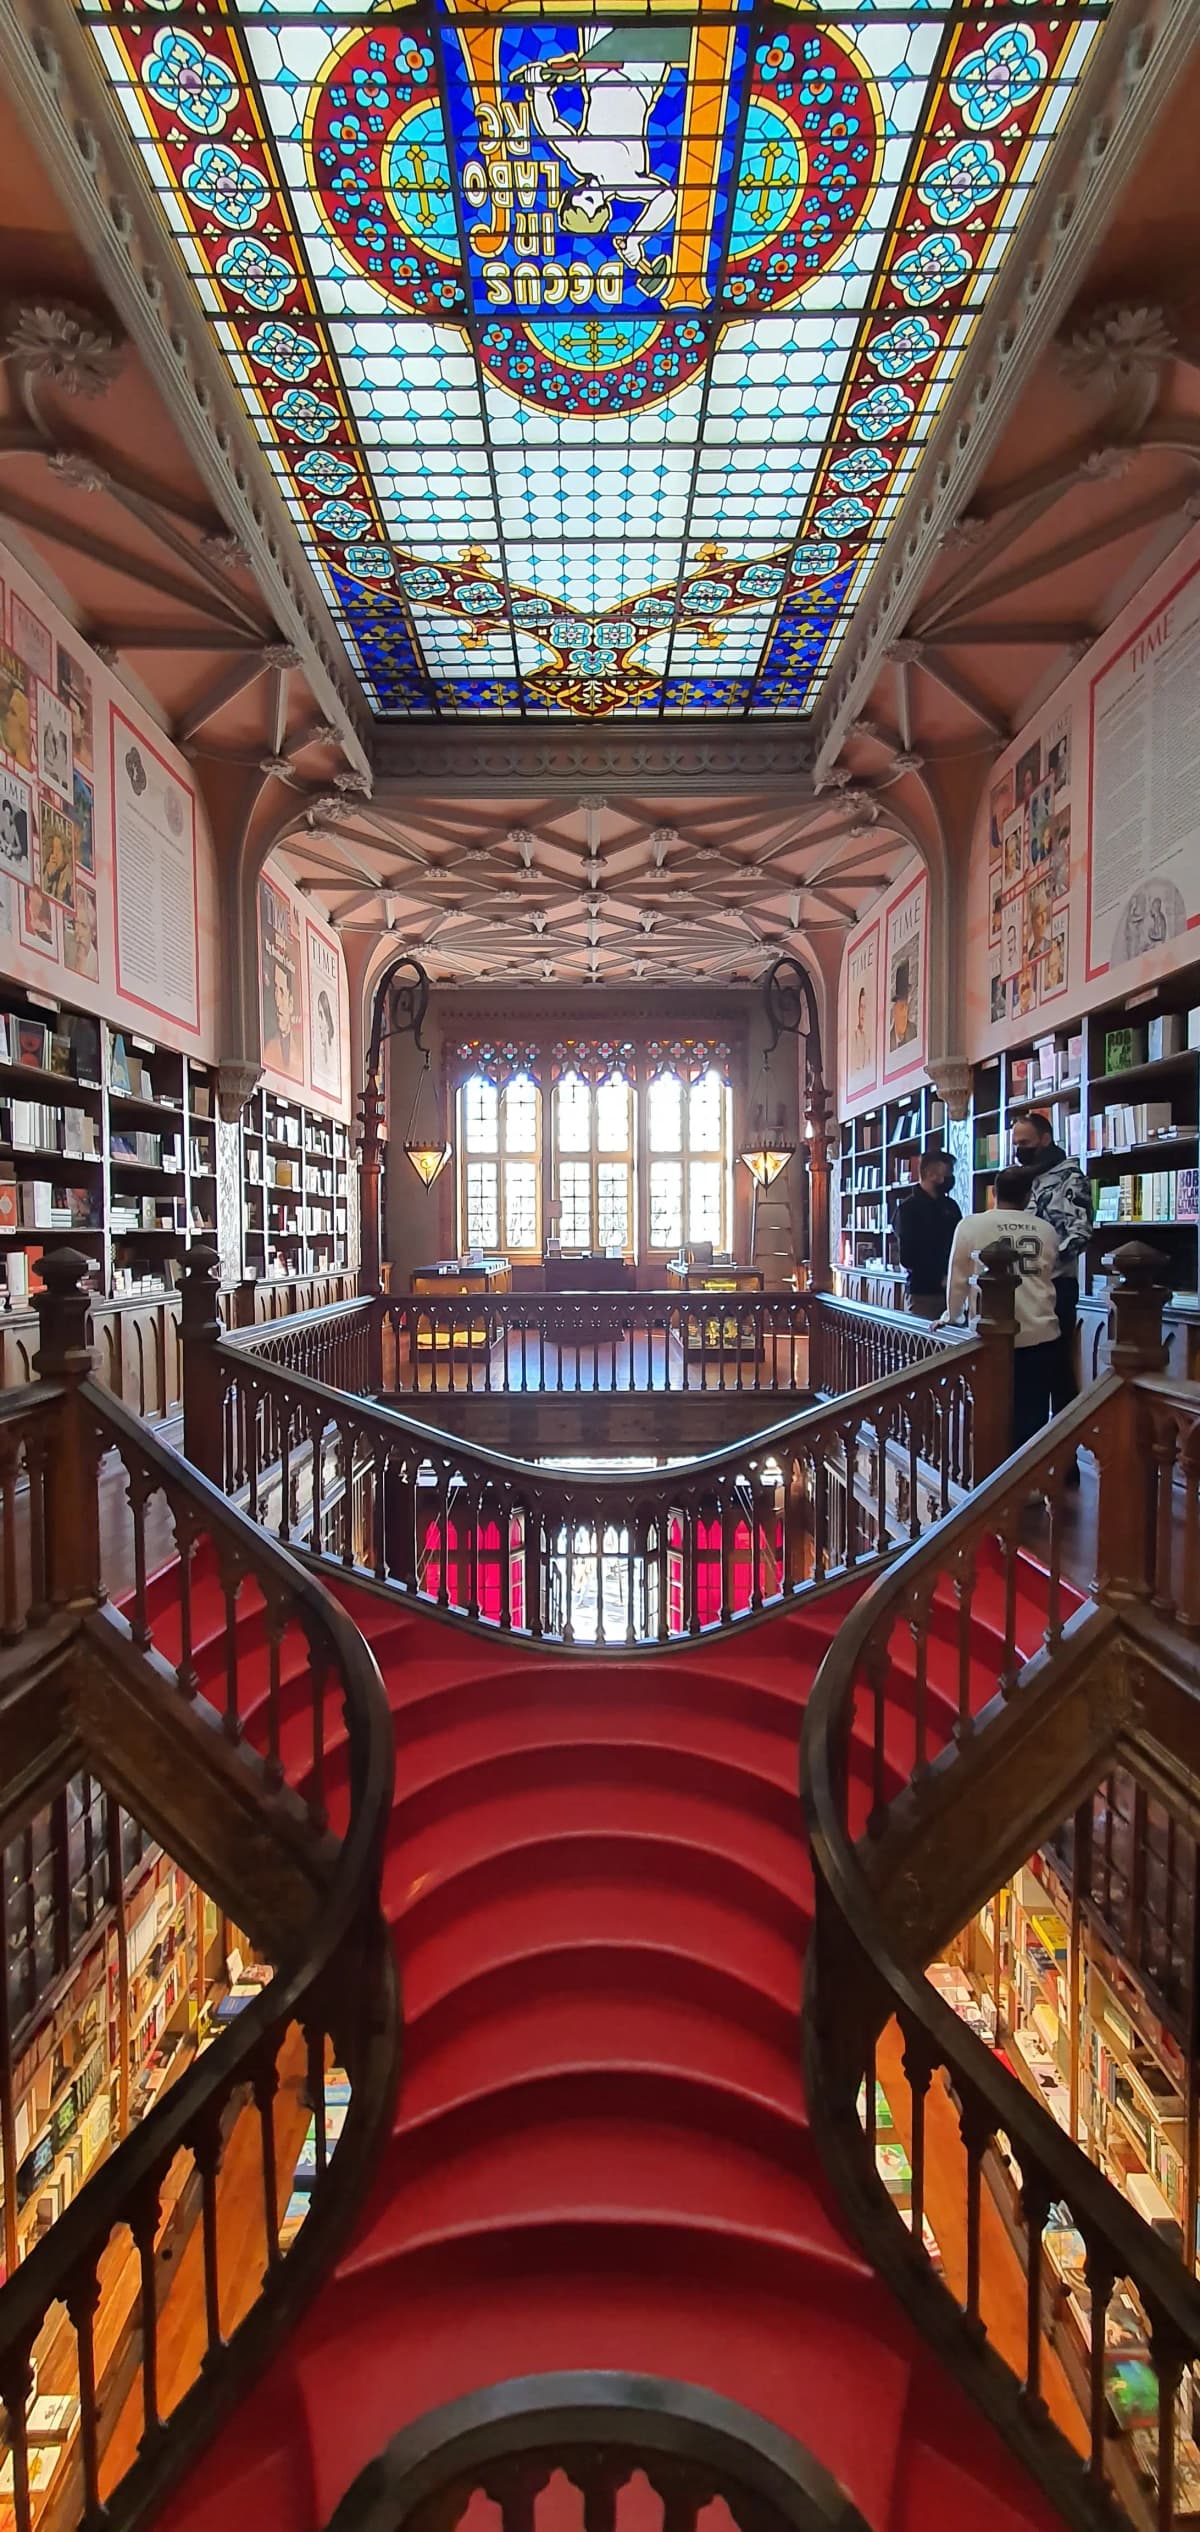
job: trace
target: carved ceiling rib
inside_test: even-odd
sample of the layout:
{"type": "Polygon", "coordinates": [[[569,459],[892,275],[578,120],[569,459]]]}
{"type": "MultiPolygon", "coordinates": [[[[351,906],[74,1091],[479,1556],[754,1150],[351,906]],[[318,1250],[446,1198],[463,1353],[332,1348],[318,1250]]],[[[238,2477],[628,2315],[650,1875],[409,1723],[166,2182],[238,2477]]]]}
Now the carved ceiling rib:
{"type": "MultiPolygon", "coordinates": [[[[987,581],[977,584],[969,594],[969,613],[1059,575],[1071,565],[1162,521],[1184,507],[1188,492],[1177,484],[1160,489],[1122,511],[1096,520],[1090,527],[1050,548],[1032,551],[1028,557],[987,581]]],[[[948,609],[943,607],[943,592],[919,618],[919,632],[923,638],[958,639],[952,609],[964,595],[961,591],[948,609]]]]}

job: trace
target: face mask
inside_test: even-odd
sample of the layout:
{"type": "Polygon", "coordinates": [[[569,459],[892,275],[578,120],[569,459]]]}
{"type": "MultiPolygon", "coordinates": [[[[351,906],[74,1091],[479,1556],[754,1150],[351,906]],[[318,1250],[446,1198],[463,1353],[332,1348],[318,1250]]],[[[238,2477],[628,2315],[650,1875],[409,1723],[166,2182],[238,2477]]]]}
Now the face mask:
{"type": "Polygon", "coordinates": [[[1017,1158],[1019,1165],[1027,1169],[1035,1169],[1042,1165],[1043,1153],[1038,1145],[1027,1146],[1018,1149],[1017,1158]]]}

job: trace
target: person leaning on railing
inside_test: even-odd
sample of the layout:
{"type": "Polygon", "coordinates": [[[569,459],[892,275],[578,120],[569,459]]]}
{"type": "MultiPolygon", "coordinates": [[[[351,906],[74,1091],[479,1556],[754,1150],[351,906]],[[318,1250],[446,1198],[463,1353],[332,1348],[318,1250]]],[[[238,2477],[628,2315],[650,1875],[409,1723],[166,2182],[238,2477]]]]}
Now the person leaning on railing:
{"type": "Polygon", "coordinates": [[[1055,1286],[1059,1255],[1056,1233],[1031,1208],[1032,1183],[1028,1172],[1016,1166],[1001,1171],[994,1182],[995,1208],[964,1217],[954,1235],[949,1262],[945,1324],[961,1316],[965,1306],[973,1322],[979,1307],[978,1271],[980,1251],[1003,1239],[1012,1245],[1018,1272],[1013,1301],[1016,1323],[1013,1357],[1013,1451],[1029,1441],[1049,1419],[1060,1338],[1055,1286]]]}
{"type": "Polygon", "coordinates": [[[951,1193],[955,1174],[953,1158],[939,1150],[921,1155],[917,1185],[897,1207],[896,1230],[899,1258],[907,1278],[907,1307],[913,1314],[935,1320],[945,1306],[947,1268],[956,1228],[963,1217],[951,1193]]]}

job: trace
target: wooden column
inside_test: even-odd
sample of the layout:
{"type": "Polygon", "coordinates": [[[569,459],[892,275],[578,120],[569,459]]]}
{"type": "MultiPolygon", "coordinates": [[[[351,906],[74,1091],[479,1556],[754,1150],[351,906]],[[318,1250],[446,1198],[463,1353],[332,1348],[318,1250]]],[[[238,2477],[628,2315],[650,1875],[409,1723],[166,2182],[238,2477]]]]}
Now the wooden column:
{"type": "Polygon", "coordinates": [[[186,1459],[214,1484],[224,1487],[223,1405],[215,1349],[223,1333],[218,1303],[221,1261],[215,1247],[195,1243],[187,1252],[181,1302],[181,1334],[183,1363],[184,1444],[186,1459]]]}
{"type": "Polygon", "coordinates": [[[69,1247],[43,1253],[40,1269],[45,1287],[36,1297],[40,1341],[32,1366],[39,1378],[62,1384],[64,1391],[60,1423],[48,1456],[48,1547],[52,1605],[77,1608],[96,1605],[101,1596],[100,1575],[98,1467],[99,1445],[80,1391],[97,1367],[90,1332],[91,1295],[84,1282],[93,1261],[69,1247]]]}
{"type": "Polygon", "coordinates": [[[831,1100],[818,1064],[808,1071],[806,1102],[806,1129],[809,1175],[809,1247],[810,1285],[818,1291],[829,1291],[832,1282],[830,1196],[831,1160],[830,1124],[831,1100]]]}
{"type": "Polygon", "coordinates": [[[1152,1434],[1146,1401],[1137,1395],[1137,1379],[1163,1371],[1167,1358],[1162,1329],[1162,1310],[1170,1297],[1165,1258],[1143,1242],[1126,1243],[1112,1258],[1115,1279],[1110,1288],[1110,1368],[1122,1376],[1124,1391],[1107,1418],[1100,1451],[1100,1482],[1097,1528],[1097,1596],[1111,1600],[1142,1599],[1149,1594],[1153,1572],[1157,1481],[1171,1484],[1169,1468],[1164,1479],[1152,1452],[1152,1434]]]}

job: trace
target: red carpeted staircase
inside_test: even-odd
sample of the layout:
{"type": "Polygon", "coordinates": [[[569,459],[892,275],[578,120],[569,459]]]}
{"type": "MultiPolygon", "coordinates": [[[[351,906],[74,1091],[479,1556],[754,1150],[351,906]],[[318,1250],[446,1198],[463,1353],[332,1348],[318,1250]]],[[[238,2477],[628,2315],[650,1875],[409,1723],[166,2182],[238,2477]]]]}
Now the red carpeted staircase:
{"type": "MultiPolygon", "coordinates": [[[[289,2342],[167,2509],[171,2532],[318,2532],[357,2473],[404,2423],[447,2399],[506,2377],[577,2366],[644,2371],[715,2389],[784,2426],[834,2472],[877,2532],[1047,2532],[1058,2518],[915,2336],[839,2220],[809,2133],[799,2059],[799,2006],[813,1890],[797,1795],[799,1719],[814,1674],[846,1603],[831,1600],[703,1644],[618,1658],[528,1648],[347,1591],[347,1602],[376,1649],[395,1717],[399,1772],[382,1895],[399,1957],[405,2012],[404,2070],[396,2122],[352,2243],[289,2342]]],[[[979,1703],[995,1690],[995,1643],[981,1594],[974,1628],[979,1703]]],[[[950,1609],[930,1668],[935,1698],[952,1679],[950,1609]]],[[[1041,1632],[1032,1599],[1022,1631],[1031,1645],[1041,1632]]],[[[857,1776],[860,1817],[867,1806],[865,1753],[857,1776]]]]}

